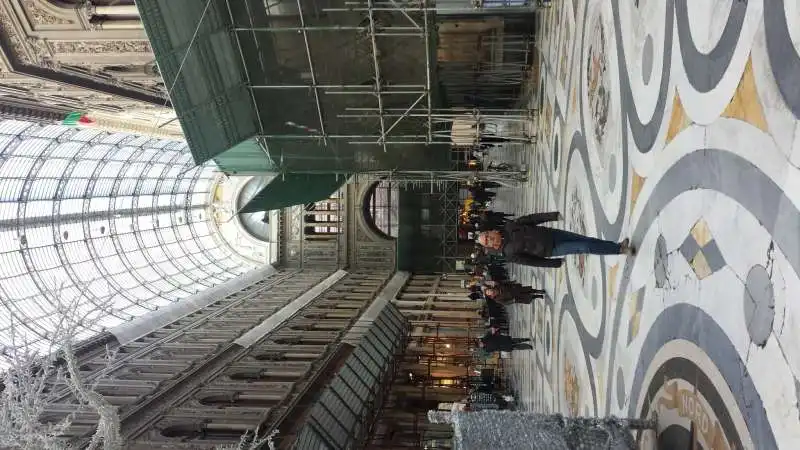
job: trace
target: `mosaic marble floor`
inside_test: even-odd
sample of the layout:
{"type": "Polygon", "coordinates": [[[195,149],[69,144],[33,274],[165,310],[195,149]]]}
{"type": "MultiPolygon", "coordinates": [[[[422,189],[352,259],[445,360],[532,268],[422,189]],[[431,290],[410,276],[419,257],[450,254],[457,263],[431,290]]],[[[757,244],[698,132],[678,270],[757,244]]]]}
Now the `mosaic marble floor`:
{"type": "Polygon", "coordinates": [[[628,235],[639,248],[638,257],[571,257],[561,270],[512,267],[517,280],[546,288],[550,297],[533,306],[513,306],[512,334],[536,337],[536,350],[512,355],[512,378],[526,409],[579,415],[658,416],[660,430],[639,435],[642,448],[689,449],[690,429],[703,449],[800,449],[800,142],[800,2],[785,0],[559,0],[539,17],[539,78],[530,102],[540,113],[532,126],[539,135],[535,147],[504,149],[505,158],[528,164],[532,175],[524,189],[502,190],[496,208],[521,213],[560,209],[566,218],[558,227],[616,240],[628,235]]]}

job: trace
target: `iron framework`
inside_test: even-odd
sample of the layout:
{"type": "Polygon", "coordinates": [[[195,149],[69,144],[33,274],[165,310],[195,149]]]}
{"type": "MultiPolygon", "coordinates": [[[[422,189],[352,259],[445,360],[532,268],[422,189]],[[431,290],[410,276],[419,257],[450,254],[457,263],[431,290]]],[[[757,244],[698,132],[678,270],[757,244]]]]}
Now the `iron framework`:
{"type": "MultiPolygon", "coordinates": [[[[367,0],[345,1],[338,7],[321,7],[313,13],[327,17],[324,22],[312,16],[302,0],[297,0],[292,5],[295,22],[285,23],[269,18],[269,26],[237,26],[233,29],[242,64],[247,68],[249,55],[242,45],[257,47],[262,33],[269,33],[277,40],[280,35],[301,34],[308,83],[295,84],[275,83],[255,83],[247,76],[247,83],[255,111],[261,109],[256,94],[263,90],[295,90],[300,95],[310,92],[316,111],[316,123],[300,124],[287,121],[291,133],[270,134],[264,131],[263,121],[260,142],[279,141],[316,141],[327,147],[332,141],[364,146],[377,146],[385,152],[413,145],[451,145],[449,128],[453,121],[466,114],[473,115],[480,120],[529,121],[534,113],[528,110],[488,109],[474,111],[460,105],[450,108],[436,108],[434,97],[437,70],[432,39],[436,31],[435,14],[451,11],[461,11],[464,7],[436,7],[434,0],[367,0]],[[313,46],[325,33],[353,34],[355,45],[363,43],[369,54],[371,82],[355,83],[333,67],[332,63],[319,54],[322,50],[313,46]],[[402,64],[422,64],[418,79],[396,82],[386,81],[398,71],[397,60],[388,61],[387,50],[399,45],[405,46],[417,42],[417,52],[424,55],[421,62],[406,61],[402,64]],[[364,132],[363,123],[375,124],[375,132],[364,132]],[[354,22],[354,14],[364,18],[360,23],[354,22]]],[[[476,79],[474,64],[458,64],[445,67],[456,91],[461,95],[480,84],[518,86],[523,82],[527,67],[526,61],[532,42],[530,35],[486,36],[482,46],[498,53],[499,61],[493,63],[480,80],[476,79]],[[510,53],[523,53],[523,57],[510,62],[502,62],[510,53]]],[[[288,12],[274,9],[288,6],[275,4],[266,6],[268,18],[288,12]]],[[[522,135],[506,135],[510,140],[530,141],[530,137],[522,135]]],[[[236,23],[230,0],[225,0],[231,20],[236,23]]]]}
{"type": "Polygon", "coordinates": [[[55,326],[56,296],[69,304],[73,299],[85,310],[105,308],[101,319],[84,327],[81,337],[86,337],[233,278],[252,267],[216,241],[206,211],[215,174],[214,166],[194,166],[185,143],[119,133],[110,134],[96,129],[78,129],[57,125],[44,126],[20,121],[0,121],[0,294],[5,320],[0,320],[0,346],[20,344],[22,339],[35,348],[46,343],[49,331],[55,326]]]}

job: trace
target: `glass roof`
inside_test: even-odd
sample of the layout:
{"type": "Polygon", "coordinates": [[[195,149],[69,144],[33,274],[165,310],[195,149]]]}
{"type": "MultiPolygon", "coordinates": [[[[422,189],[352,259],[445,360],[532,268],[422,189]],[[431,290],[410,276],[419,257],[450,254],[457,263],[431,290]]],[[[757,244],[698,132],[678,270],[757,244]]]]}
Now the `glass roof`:
{"type": "Polygon", "coordinates": [[[98,304],[110,298],[112,307],[104,312],[100,320],[85,325],[80,337],[86,337],[228,280],[253,268],[216,239],[207,212],[215,170],[213,164],[195,167],[185,142],[161,140],[125,134],[15,121],[0,121],[0,347],[11,345],[11,326],[13,317],[17,342],[23,337],[34,346],[43,345],[57,320],[52,300],[56,291],[66,303],[77,299],[80,308],[97,309],[98,304]]]}

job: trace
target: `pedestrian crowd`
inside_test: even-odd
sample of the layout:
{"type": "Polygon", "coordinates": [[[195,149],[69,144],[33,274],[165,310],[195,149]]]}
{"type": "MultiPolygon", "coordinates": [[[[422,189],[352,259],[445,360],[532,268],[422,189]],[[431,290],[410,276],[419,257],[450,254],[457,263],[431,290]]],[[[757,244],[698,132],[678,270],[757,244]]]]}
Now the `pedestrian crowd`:
{"type": "Polygon", "coordinates": [[[547,294],[544,290],[522,285],[510,278],[505,263],[550,268],[561,268],[565,256],[583,254],[606,255],[635,255],[635,249],[628,239],[616,242],[586,236],[545,225],[564,220],[559,212],[535,213],[515,218],[511,215],[491,210],[490,204],[496,195],[491,189],[501,186],[496,183],[474,180],[468,186],[470,200],[464,225],[476,239],[476,248],[466,262],[465,269],[473,276],[468,285],[470,299],[482,302],[481,315],[486,321],[487,333],[476,341],[476,345],[485,352],[508,352],[533,349],[531,337],[510,337],[506,307],[515,304],[531,304],[536,298],[542,298],[547,294]]]}

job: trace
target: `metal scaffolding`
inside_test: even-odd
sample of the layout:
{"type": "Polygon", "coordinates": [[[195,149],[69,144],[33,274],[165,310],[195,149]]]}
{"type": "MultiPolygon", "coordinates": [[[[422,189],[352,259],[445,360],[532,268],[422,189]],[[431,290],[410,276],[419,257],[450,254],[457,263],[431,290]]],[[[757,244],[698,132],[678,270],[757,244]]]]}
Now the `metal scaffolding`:
{"type": "Polygon", "coordinates": [[[401,187],[410,187],[429,186],[431,194],[453,183],[463,185],[477,181],[494,182],[507,187],[518,187],[527,180],[527,173],[520,171],[435,171],[378,171],[365,174],[357,174],[354,180],[359,181],[361,177],[369,177],[368,179],[380,178],[388,180],[401,187]]]}
{"type": "MultiPolygon", "coordinates": [[[[527,71],[532,37],[527,35],[496,35],[480,37],[478,53],[487,55],[491,62],[465,62],[447,63],[437,69],[431,41],[436,13],[447,12],[447,7],[436,7],[433,0],[372,0],[344,1],[342,7],[321,8],[313,17],[308,15],[302,0],[296,0],[295,20],[283,21],[269,18],[267,26],[237,26],[233,29],[243,64],[249,66],[242,40],[247,39],[257,46],[262,34],[270,34],[274,40],[293,34],[301,34],[308,83],[296,84],[251,82],[249,75],[247,82],[256,111],[261,108],[255,97],[259,90],[296,90],[298,94],[311,92],[316,113],[316,123],[300,124],[293,122],[284,123],[294,132],[261,133],[264,140],[317,141],[327,146],[333,141],[356,145],[378,146],[386,153],[394,146],[423,145],[451,145],[449,130],[453,122],[466,115],[473,116],[484,123],[493,121],[516,122],[531,121],[536,111],[493,108],[477,110],[460,105],[452,108],[435,109],[433,97],[435,77],[446,76],[453,91],[450,96],[469,96],[478,97],[487,95],[486,86],[521,86],[527,71]],[[352,37],[367,55],[359,56],[358,49],[354,50],[356,59],[368,61],[364,66],[370,73],[371,81],[357,83],[332,67],[333,63],[313,44],[331,33],[343,40],[352,37]],[[419,47],[411,50],[425,57],[420,61],[390,61],[393,46],[419,47]],[[397,82],[397,64],[419,64],[414,73],[420,77],[397,82]],[[365,130],[363,123],[373,124],[374,128],[365,130]]],[[[472,35],[467,43],[448,39],[448,45],[458,47],[472,44],[472,35]]],[[[529,135],[504,136],[516,141],[530,141],[529,135]]],[[[268,18],[280,12],[270,10],[281,6],[267,5],[268,18]]],[[[230,0],[226,0],[233,21],[230,0]]],[[[338,60],[337,64],[348,65],[345,61],[338,60]]]]}
{"type": "MultiPolygon", "coordinates": [[[[296,16],[299,20],[298,24],[270,22],[269,26],[251,26],[233,28],[243,65],[248,66],[243,48],[243,36],[249,36],[253,43],[259,43],[259,33],[269,33],[276,35],[291,33],[301,33],[307,66],[309,84],[255,83],[247,80],[256,111],[260,109],[254,93],[260,90],[292,90],[312,92],[316,109],[317,123],[311,124],[286,123],[299,131],[296,135],[289,134],[271,135],[264,132],[262,137],[268,139],[319,139],[326,147],[331,139],[344,140],[348,142],[367,141],[388,151],[389,135],[400,123],[405,116],[401,115],[392,122],[390,117],[384,114],[387,97],[412,95],[416,98],[407,109],[410,114],[420,103],[426,112],[428,130],[432,129],[432,110],[429,39],[431,10],[428,6],[428,0],[413,2],[419,6],[413,6],[403,1],[366,0],[357,2],[344,2],[342,8],[323,8],[319,12],[330,17],[328,22],[311,24],[302,0],[296,0],[296,16]],[[369,84],[340,81],[321,80],[319,63],[313,52],[312,35],[326,33],[350,33],[355,39],[367,41],[370,55],[372,80],[369,84]],[[381,44],[387,39],[417,37],[419,44],[425,47],[426,61],[425,79],[413,84],[386,84],[382,63],[381,44]],[[346,134],[328,131],[328,122],[334,117],[326,116],[326,97],[339,96],[374,97],[379,134],[346,134]],[[399,14],[405,24],[385,24],[387,14],[399,14]],[[353,16],[365,17],[360,23],[353,23],[353,16]]],[[[230,0],[226,0],[231,20],[235,23],[230,0]]],[[[428,144],[432,141],[432,134],[418,137],[428,144]]],[[[268,17],[274,13],[272,9],[281,6],[266,5],[268,17]]]]}
{"type": "Polygon", "coordinates": [[[441,252],[440,262],[443,272],[448,273],[452,273],[456,271],[456,262],[458,255],[458,237],[459,219],[461,208],[459,197],[459,184],[452,183],[440,191],[440,201],[443,206],[443,215],[441,235],[442,254],[441,252]]]}
{"type": "Polygon", "coordinates": [[[525,125],[536,118],[537,110],[514,108],[528,75],[533,36],[520,31],[506,31],[503,19],[494,18],[484,31],[463,33],[456,25],[457,19],[450,18],[450,28],[442,27],[442,17],[462,12],[464,5],[438,4],[433,0],[333,0],[322,5],[305,0],[264,4],[264,15],[247,14],[254,8],[226,0],[241,61],[248,72],[247,85],[260,122],[264,117],[265,105],[283,98],[288,104],[286,110],[268,114],[270,122],[262,122],[260,141],[280,172],[365,174],[372,183],[378,177],[399,186],[428,186],[430,195],[438,197],[446,212],[440,224],[444,267],[454,270],[457,248],[460,187],[478,179],[513,187],[526,180],[524,171],[473,171],[466,167],[475,149],[502,142],[523,144],[535,141],[525,125]],[[440,165],[426,164],[426,157],[441,157],[440,165]],[[270,46],[269,59],[255,50],[270,46]],[[463,154],[466,160],[458,162],[452,160],[452,154],[463,154]]]}
{"type": "MultiPolygon", "coordinates": [[[[376,176],[393,186],[400,188],[414,188],[427,187],[429,195],[434,196],[441,206],[441,219],[438,223],[425,225],[429,228],[435,228],[440,237],[441,252],[438,258],[442,272],[456,272],[456,261],[460,259],[458,253],[458,232],[461,209],[459,191],[469,183],[479,180],[496,182],[513,188],[526,180],[526,174],[521,172],[477,172],[455,171],[386,171],[367,174],[371,177],[364,181],[368,182],[376,176]]],[[[354,181],[361,183],[360,176],[355,176],[354,181]]]]}

